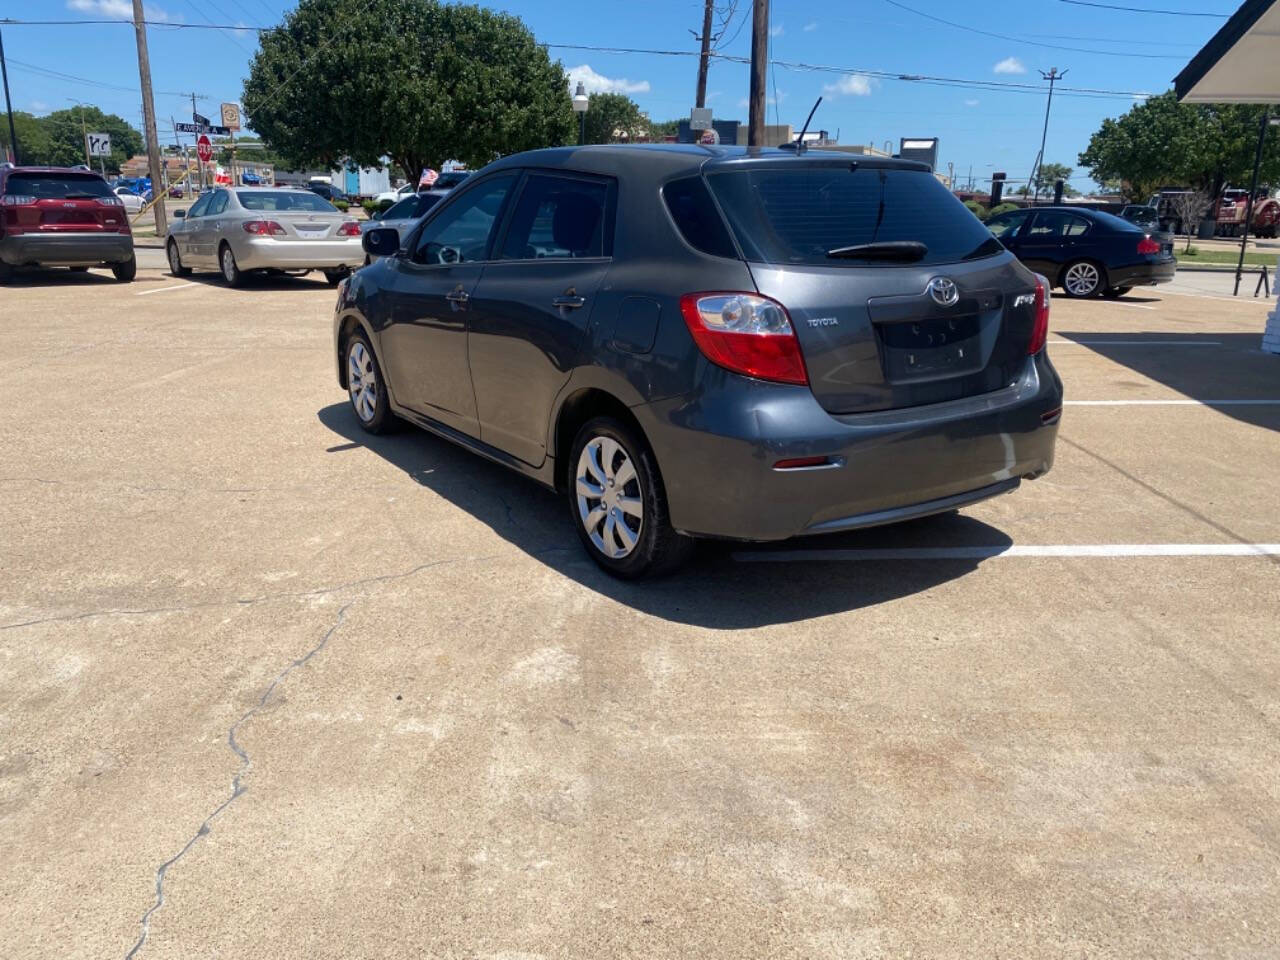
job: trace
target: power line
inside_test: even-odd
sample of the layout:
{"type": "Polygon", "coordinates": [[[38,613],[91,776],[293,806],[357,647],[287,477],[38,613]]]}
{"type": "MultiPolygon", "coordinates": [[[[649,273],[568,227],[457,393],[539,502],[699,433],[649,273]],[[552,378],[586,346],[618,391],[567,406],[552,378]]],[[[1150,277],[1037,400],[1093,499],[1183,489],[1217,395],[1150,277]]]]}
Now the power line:
{"type": "Polygon", "coordinates": [[[1204,12],[1168,10],[1149,8],[1133,7],[1093,2],[1086,0],[1060,0],[1060,2],[1076,5],[1121,11],[1151,14],[1229,19],[1230,15],[1204,12]]]}
{"type": "MultiPolygon", "coordinates": [[[[139,93],[139,87],[123,86],[90,79],[39,66],[10,58],[8,62],[27,72],[45,75],[53,78],[101,88],[132,93],[139,93]]],[[[161,95],[185,96],[187,95],[170,91],[155,91],[161,95]]]]}
{"type": "MultiPolygon", "coordinates": [[[[1185,60],[1185,57],[1173,55],[1145,54],[1122,51],[1103,51],[1042,42],[996,33],[975,28],[926,13],[894,0],[883,0],[883,2],[921,17],[953,28],[988,37],[1031,46],[1105,56],[1147,59],[1185,60]]],[[[1082,0],[1063,0],[1063,2],[1082,2],[1082,0]]]]}

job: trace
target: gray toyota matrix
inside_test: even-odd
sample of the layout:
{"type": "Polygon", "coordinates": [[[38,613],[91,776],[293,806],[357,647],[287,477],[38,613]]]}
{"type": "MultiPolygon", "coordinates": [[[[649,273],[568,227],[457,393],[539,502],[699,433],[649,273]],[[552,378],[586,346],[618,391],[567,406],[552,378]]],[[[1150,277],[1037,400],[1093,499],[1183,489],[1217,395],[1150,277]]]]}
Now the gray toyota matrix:
{"type": "Polygon", "coordinates": [[[627,578],[674,569],[699,536],[764,541],[884,524],[954,509],[1010,490],[1051,468],[1063,387],[1045,351],[1050,299],[1047,281],[1024,268],[921,164],[822,152],[655,145],[547,149],[506,157],[472,176],[401,241],[394,229],[365,233],[366,252],[381,258],[342,283],[334,319],[337,372],[362,428],[377,434],[407,420],[563,492],[584,548],[606,571],[627,578]]]}

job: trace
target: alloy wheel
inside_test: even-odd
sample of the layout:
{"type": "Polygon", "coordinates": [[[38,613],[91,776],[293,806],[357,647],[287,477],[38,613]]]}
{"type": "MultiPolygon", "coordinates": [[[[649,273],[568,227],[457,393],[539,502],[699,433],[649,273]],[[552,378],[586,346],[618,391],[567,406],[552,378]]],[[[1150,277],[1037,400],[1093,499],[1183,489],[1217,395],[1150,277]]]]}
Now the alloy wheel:
{"type": "Polygon", "coordinates": [[[579,517],[592,544],[607,557],[617,560],[629,556],[639,543],[644,518],[643,493],[635,466],[628,451],[611,436],[594,436],[582,449],[576,469],[576,492],[579,517]]]}
{"type": "Polygon", "coordinates": [[[371,353],[361,341],[355,341],[348,352],[348,388],[352,405],[361,421],[367,423],[373,420],[376,412],[377,396],[377,378],[371,353]]]}
{"type": "Polygon", "coordinates": [[[168,257],[171,273],[176,276],[181,269],[180,256],[176,244],[171,242],[168,248],[168,257]]]}
{"type": "Polygon", "coordinates": [[[1092,264],[1087,262],[1081,262],[1072,265],[1067,271],[1064,280],[1064,285],[1069,293],[1078,297],[1089,296],[1097,290],[1100,280],[1098,269],[1092,264]]]}
{"type": "Polygon", "coordinates": [[[229,246],[224,246],[222,253],[222,269],[224,277],[229,283],[234,281],[236,277],[237,271],[234,255],[229,246]]]}

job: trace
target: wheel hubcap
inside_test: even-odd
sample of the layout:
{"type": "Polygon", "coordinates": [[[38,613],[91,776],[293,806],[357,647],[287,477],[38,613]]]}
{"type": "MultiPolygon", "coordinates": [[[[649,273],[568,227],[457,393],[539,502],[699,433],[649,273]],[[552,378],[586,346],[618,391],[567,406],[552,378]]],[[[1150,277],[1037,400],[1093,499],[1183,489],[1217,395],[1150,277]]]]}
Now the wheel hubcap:
{"type": "Polygon", "coordinates": [[[357,341],[350,349],[348,355],[348,382],[350,399],[354,409],[361,421],[366,423],[372,420],[376,412],[377,392],[377,382],[372,356],[362,343],[357,341]]]}
{"type": "Polygon", "coordinates": [[[169,248],[169,261],[172,272],[176,273],[180,267],[180,260],[176,245],[171,244],[169,248]]]}
{"type": "Polygon", "coordinates": [[[576,494],[580,519],[593,545],[610,559],[623,559],[636,548],[643,523],[643,497],[638,475],[628,452],[616,441],[609,437],[599,436],[588,442],[581,452],[576,471],[576,494]]]}
{"type": "Polygon", "coordinates": [[[1068,270],[1065,280],[1065,284],[1070,292],[1077,295],[1090,294],[1097,286],[1099,278],[1097,269],[1089,264],[1075,264],[1068,270]]]}
{"type": "Polygon", "coordinates": [[[224,276],[229,280],[233,277],[235,270],[234,256],[229,248],[225,248],[223,252],[223,257],[222,259],[224,276]]]}

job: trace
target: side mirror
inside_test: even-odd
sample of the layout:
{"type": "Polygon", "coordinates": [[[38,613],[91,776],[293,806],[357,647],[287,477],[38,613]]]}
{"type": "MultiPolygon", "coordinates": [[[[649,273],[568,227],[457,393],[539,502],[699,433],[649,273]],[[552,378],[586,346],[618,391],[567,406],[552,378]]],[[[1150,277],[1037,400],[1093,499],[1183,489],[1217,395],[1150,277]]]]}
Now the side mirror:
{"type": "Polygon", "coordinates": [[[173,213],[175,218],[181,219],[186,217],[186,210],[180,209],[176,209],[173,213]]]}
{"type": "Polygon", "coordinates": [[[362,246],[366,253],[378,257],[391,257],[398,253],[401,244],[398,230],[392,228],[374,228],[365,232],[362,237],[362,246]]]}

